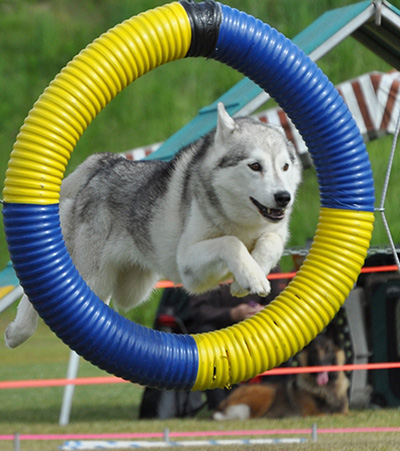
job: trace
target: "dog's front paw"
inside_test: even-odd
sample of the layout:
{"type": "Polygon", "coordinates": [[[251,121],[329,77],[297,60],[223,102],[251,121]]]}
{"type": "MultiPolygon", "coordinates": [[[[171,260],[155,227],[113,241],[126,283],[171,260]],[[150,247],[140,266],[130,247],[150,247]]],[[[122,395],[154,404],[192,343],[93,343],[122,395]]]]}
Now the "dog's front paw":
{"type": "Polygon", "coordinates": [[[231,285],[230,291],[233,296],[238,297],[243,297],[249,294],[256,294],[262,297],[266,297],[270,293],[271,289],[270,283],[260,268],[257,268],[257,270],[249,271],[243,271],[240,275],[235,277],[231,285]]]}
{"type": "Polygon", "coordinates": [[[247,296],[250,292],[249,291],[244,289],[240,286],[236,280],[233,280],[233,281],[230,287],[230,292],[232,296],[237,297],[243,297],[247,296]]]}

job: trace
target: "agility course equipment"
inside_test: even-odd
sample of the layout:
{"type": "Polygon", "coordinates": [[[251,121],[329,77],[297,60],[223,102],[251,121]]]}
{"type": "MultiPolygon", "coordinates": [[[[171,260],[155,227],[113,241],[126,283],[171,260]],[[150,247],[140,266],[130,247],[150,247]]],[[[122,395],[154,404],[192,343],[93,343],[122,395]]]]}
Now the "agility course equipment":
{"type": "Polygon", "coordinates": [[[129,19],[98,38],[67,65],[43,93],[26,119],[12,151],[5,182],[3,215],[10,255],[22,286],[42,318],[61,339],[79,354],[99,367],[127,380],[160,388],[201,389],[223,387],[248,379],[283,362],[306,345],[328,324],[345,300],[359,273],[369,245],[373,225],[374,195],[372,174],[365,145],[350,113],[337,91],[320,69],[293,43],[268,25],[246,14],[219,3],[208,1],[197,3],[183,1],[169,4],[129,19]],[[312,156],[318,175],[321,200],[320,221],[310,252],[299,273],[282,294],[255,317],[223,330],[196,336],[173,335],[147,329],[126,320],[99,300],[80,277],[64,245],[59,222],[59,190],[68,159],[82,133],[106,104],[135,79],[162,64],[181,58],[200,56],[215,59],[241,72],[258,84],[278,102],[298,128],[312,156]]]}

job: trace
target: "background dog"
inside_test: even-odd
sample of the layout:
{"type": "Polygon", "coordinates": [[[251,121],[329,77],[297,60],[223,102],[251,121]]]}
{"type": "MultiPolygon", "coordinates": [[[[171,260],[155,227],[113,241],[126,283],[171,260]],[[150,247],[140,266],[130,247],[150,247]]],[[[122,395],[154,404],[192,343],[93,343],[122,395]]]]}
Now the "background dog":
{"type": "MultiPolygon", "coordinates": [[[[295,149],[287,140],[282,129],[247,117],[233,120],[220,102],[216,130],[180,151],[171,162],[155,161],[132,162],[117,154],[96,154],[91,156],[62,182],[60,202],[60,220],[65,243],[77,269],[89,286],[100,299],[108,303],[110,297],[119,309],[127,310],[148,298],[156,282],[162,277],[183,285],[190,293],[200,293],[215,288],[222,281],[232,277],[231,293],[238,296],[254,293],[265,297],[270,291],[270,284],[266,277],[280,259],[289,234],[288,224],[297,188],[301,178],[301,170],[295,149]]],[[[14,348],[28,338],[36,328],[37,314],[25,295],[20,303],[15,321],[6,329],[6,344],[14,348]]]]}
{"type": "MultiPolygon", "coordinates": [[[[239,386],[227,399],[222,402],[212,417],[217,420],[226,420],[255,418],[262,417],[279,418],[291,416],[307,416],[339,413],[348,414],[348,393],[349,381],[343,371],[332,372],[322,371],[324,372],[298,374],[281,383],[271,383],[247,384],[239,386]]],[[[296,356],[300,366],[312,366],[341,365],[345,363],[345,356],[343,350],[335,346],[333,340],[323,335],[319,335],[296,356]]]]}

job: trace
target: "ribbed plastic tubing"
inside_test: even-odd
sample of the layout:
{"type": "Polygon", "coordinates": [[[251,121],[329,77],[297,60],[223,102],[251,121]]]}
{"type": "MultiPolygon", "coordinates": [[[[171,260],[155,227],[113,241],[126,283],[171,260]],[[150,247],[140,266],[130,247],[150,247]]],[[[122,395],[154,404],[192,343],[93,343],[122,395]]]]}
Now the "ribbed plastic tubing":
{"type": "Polygon", "coordinates": [[[66,344],[95,365],[127,380],[152,387],[201,390],[228,386],[248,379],[285,361],[300,350],[329,324],[347,297],[359,274],[369,246],[373,226],[374,192],[372,173],[364,143],[350,112],[332,84],[317,66],[289,40],[273,28],[249,15],[216,2],[193,3],[182,0],[145,12],[118,25],[101,36],[75,57],[55,78],[34,105],[21,128],[10,157],[5,181],[3,214],[7,241],[13,265],[25,291],[37,311],[49,326],[66,344]],[[59,193],[66,166],[79,138],[99,112],[122,90],[136,79],[162,64],[190,56],[205,56],[225,63],[252,79],[277,100],[294,122],[307,144],[317,170],[321,202],[320,218],[310,251],[298,274],[283,292],[260,313],[249,319],[225,329],[199,335],[175,335],[152,330],[129,321],[115,312],[97,298],[77,272],[64,244],[59,219],[59,193]]]}

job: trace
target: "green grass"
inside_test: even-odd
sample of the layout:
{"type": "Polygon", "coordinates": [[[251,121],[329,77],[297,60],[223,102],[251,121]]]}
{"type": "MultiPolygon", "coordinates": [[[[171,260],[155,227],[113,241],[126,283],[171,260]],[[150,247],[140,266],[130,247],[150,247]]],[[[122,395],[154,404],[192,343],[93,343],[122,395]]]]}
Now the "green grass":
{"type": "MultiPolygon", "coordinates": [[[[87,386],[76,386],[70,425],[61,427],[58,423],[63,391],[62,387],[47,388],[0,390],[0,434],[46,434],[163,432],[166,427],[172,432],[185,431],[212,431],[275,429],[299,429],[310,428],[314,422],[321,428],[383,427],[387,426],[398,427],[400,413],[398,409],[351,411],[347,417],[339,415],[314,418],[293,418],[277,420],[264,419],[223,423],[214,422],[209,419],[210,413],[206,410],[200,413],[197,419],[147,420],[138,420],[138,410],[143,388],[133,384],[119,384],[115,385],[87,386]]],[[[37,333],[22,346],[12,351],[0,345],[0,380],[15,380],[57,378],[64,378],[66,373],[69,351],[41,321],[37,333]]],[[[309,441],[306,445],[287,446],[273,446],[275,450],[304,449],[327,450],[394,450],[400,439],[400,433],[381,433],[353,434],[319,434],[317,444],[313,444],[308,436],[309,441]]],[[[22,442],[22,450],[37,451],[48,451],[56,449],[63,441],[22,442]]],[[[101,370],[82,360],[78,371],[80,377],[106,375],[101,370]]],[[[0,316],[0,329],[4,330],[5,326],[14,313],[12,308],[0,316]]],[[[0,450],[6,451],[14,449],[12,442],[0,442],[0,450]]],[[[266,448],[252,446],[243,448],[256,450],[266,448]]]]}

